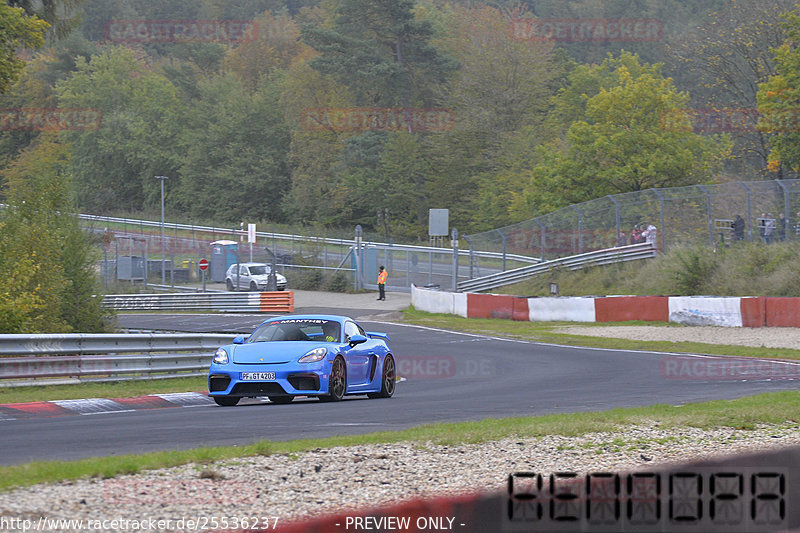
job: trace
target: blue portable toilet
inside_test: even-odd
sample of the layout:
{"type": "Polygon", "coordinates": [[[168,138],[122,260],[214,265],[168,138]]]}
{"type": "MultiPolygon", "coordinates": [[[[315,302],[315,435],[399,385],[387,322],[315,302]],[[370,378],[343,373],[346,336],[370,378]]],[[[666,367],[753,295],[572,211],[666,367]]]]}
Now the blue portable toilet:
{"type": "Polygon", "coordinates": [[[228,268],[239,261],[238,244],[236,241],[228,240],[218,240],[210,243],[211,249],[210,268],[211,282],[224,282],[226,273],[228,268]]]}

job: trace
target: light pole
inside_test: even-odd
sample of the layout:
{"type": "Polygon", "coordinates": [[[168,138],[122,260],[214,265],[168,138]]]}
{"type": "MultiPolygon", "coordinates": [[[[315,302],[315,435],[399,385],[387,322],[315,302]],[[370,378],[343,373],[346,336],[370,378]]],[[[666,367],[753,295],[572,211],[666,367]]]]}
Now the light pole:
{"type": "Polygon", "coordinates": [[[165,180],[169,178],[165,176],[155,176],[155,178],[160,180],[161,184],[161,247],[162,251],[161,272],[161,280],[163,286],[165,283],[165,219],[164,186],[165,180]]]}

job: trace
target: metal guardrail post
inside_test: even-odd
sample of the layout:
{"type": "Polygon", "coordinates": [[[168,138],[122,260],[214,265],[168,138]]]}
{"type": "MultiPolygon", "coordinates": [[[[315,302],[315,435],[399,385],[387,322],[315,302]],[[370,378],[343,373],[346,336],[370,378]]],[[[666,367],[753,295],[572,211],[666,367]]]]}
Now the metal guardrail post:
{"type": "Polygon", "coordinates": [[[578,252],[579,254],[583,253],[583,219],[584,217],[582,212],[577,206],[573,204],[572,206],[574,210],[578,213],[579,217],[578,224],[578,252]]]}
{"type": "Polygon", "coordinates": [[[468,236],[464,235],[463,237],[469,245],[469,278],[472,279],[474,274],[473,275],[474,257],[474,246],[472,240],[468,236]]]}
{"type": "Polygon", "coordinates": [[[711,201],[711,197],[710,193],[706,187],[702,185],[697,185],[695,186],[706,194],[707,206],[707,214],[709,230],[710,245],[713,247],[715,243],[714,244],[713,223],[712,208],[711,201]]]}
{"type": "Polygon", "coordinates": [[[545,260],[546,235],[546,229],[544,225],[540,222],[538,218],[535,218],[534,221],[540,226],[541,232],[541,254],[540,258],[543,263],[545,260]]]}
{"type": "Polygon", "coordinates": [[[781,188],[783,192],[784,198],[784,218],[783,222],[784,226],[784,240],[788,239],[790,235],[790,227],[789,223],[791,206],[790,201],[790,193],[788,189],[781,178],[775,180],[781,188]]]}
{"type": "Polygon", "coordinates": [[[453,228],[451,232],[451,240],[453,249],[452,264],[452,291],[457,293],[458,287],[458,261],[459,257],[458,248],[458,232],[456,228],[453,228]]]}
{"type": "Polygon", "coordinates": [[[664,203],[664,198],[662,194],[659,190],[654,188],[653,190],[656,195],[659,199],[660,215],[660,222],[661,226],[660,230],[661,240],[661,249],[662,253],[666,251],[666,242],[665,238],[666,232],[665,222],[664,203]]]}
{"type": "Polygon", "coordinates": [[[505,271],[506,269],[507,245],[507,238],[500,229],[494,230],[499,234],[502,240],[502,270],[505,271]]]}
{"type": "Polygon", "coordinates": [[[620,209],[620,205],[616,198],[612,195],[606,195],[615,204],[616,220],[616,234],[615,245],[619,243],[620,236],[621,232],[621,222],[620,209]]]}
{"type": "Polygon", "coordinates": [[[746,220],[747,236],[747,240],[751,241],[752,236],[751,221],[752,214],[751,195],[751,191],[749,187],[742,181],[736,182],[746,191],[747,207],[746,220]]]}

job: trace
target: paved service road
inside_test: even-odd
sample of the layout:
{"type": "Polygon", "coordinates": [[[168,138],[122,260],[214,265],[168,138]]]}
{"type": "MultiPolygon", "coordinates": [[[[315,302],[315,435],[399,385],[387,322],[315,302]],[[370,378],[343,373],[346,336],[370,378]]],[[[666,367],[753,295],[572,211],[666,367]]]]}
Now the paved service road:
{"type": "MultiPolygon", "coordinates": [[[[388,332],[400,373],[408,379],[399,384],[394,399],[370,400],[357,397],[333,404],[310,399],[296,400],[293,404],[279,405],[257,402],[228,409],[214,405],[186,408],[160,409],[94,415],[0,421],[0,464],[14,464],[36,459],[75,459],[85,457],[215,445],[245,444],[259,439],[283,440],[401,429],[425,423],[596,410],[661,403],[676,404],[714,399],[733,398],[763,392],[798,388],[796,381],[691,381],[663,379],[659,365],[664,354],[561,347],[432,330],[414,326],[362,321],[368,330],[388,332]]],[[[248,331],[265,317],[205,315],[140,315],[121,315],[121,326],[148,330],[150,323],[172,330],[248,331]]]]}

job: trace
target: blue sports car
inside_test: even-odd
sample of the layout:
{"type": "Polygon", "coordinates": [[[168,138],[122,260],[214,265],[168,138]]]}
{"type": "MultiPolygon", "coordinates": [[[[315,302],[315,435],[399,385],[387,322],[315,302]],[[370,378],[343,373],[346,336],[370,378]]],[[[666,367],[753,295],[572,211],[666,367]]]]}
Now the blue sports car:
{"type": "Polygon", "coordinates": [[[396,382],[396,364],[387,343],[388,335],[381,333],[367,332],[351,318],[331,315],[297,315],[273,318],[264,322],[248,337],[236,337],[232,344],[221,347],[215,353],[209,372],[208,385],[209,394],[220,406],[235,406],[242,397],[267,396],[273,403],[289,403],[297,396],[315,396],[324,401],[339,401],[346,395],[366,394],[371,398],[389,398],[394,394],[396,382]]]}

